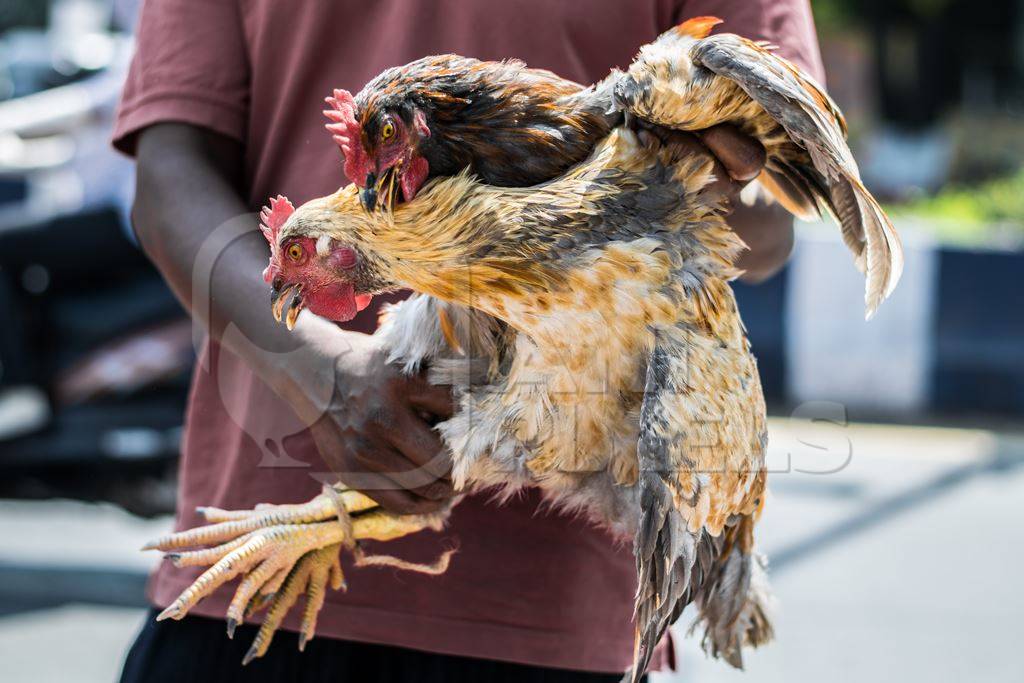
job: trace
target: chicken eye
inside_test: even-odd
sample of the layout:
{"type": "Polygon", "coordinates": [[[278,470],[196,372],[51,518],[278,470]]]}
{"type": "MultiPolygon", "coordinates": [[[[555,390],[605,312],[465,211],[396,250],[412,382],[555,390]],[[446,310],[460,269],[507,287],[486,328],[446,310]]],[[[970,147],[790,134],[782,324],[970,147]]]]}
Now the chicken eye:
{"type": "Polygon", "coordinates": [[[386,121],[381,130],[381,136],[382,140],[387,140],[391,138],[395,133],[395,125],[390,121],[386,121]]]}
{"type": "Polygon", "coordinates": [[[304,250],[298,243],[293,243],[289,245],[286,251],[288,257],[294,262],[298,262],[303,258],[304,254],[304,250]]]}

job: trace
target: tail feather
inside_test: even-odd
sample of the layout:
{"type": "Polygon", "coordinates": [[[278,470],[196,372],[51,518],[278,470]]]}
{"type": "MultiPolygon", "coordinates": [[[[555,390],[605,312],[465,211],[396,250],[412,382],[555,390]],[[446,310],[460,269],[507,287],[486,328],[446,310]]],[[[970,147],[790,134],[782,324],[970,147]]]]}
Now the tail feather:
{"type": "Polygon", "coordinates": [[[850,177],[848,181],[851,185],[861,212],[862,219],[861,224],[865,240],[867,286],[865,293],[865,301],[869,318],[874,314],[881,302],[893,292],[901,276],[903,267],[903,254],[902,243],[893,225],[876,200],[867,190],[858,178],[850,177]]]}
{"type": "Polygon", "coordinates": [[[720,556],[695,599],[699,614],[691,629],[703,628],[702,646],[708,656],[722,659],[737,669],[743,669],[743,648],[762,646],[774,638],[771,616],[772,597],[768,583],[764,557],[754,551],[752,544],[752,519],[747,517],[726,533],[720,556]]]}
{"type": "Polygon", "coordinates": [[[660,516],[638,535],[639,548],[650,548],[649,560],[639,564],[639,583],[635,618],[637,626],[634,650],[634,667],[623,677],[623,683],[637,683],[646,670],[654,650],[671,624],[675,623],[692,601],[697,607],[699,615],[689,631],[703,629],[702,647],[708,656],[724,660],[735,668],[743,669],[742,648],[761,646],[775,638],[771,617],[773,598],[768,584],[765,558],[752,548],[753,520],[750,516],[743,517],[717,537],[689,532],[678,511],[670,507],[664,516],[660,516]]]}

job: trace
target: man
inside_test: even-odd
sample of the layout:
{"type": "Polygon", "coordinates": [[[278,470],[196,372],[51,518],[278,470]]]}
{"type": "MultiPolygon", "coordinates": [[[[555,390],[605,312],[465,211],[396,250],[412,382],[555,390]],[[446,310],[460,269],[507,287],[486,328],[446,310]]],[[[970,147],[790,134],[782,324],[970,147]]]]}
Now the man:
{"type": "MultiPolygon", "coordinates": [[[[453,494],[446,478],[406,489],[402,474],[434,459],[442,447],[429,422],[451,413],[448,392],[388,367],[371,336],[377,310],[367,309],[345,330],[306,314],[290,336],[269,314],[267,287],[260,277],[268,252],[253,217],[240,218],[280,192],[300,203],[345,184],[337,151],[322,128],[321,99],[338,86],[355,91],[381,70],[429,54],[452,52],[484,59],[518,58],[587,84],[607,74],[610,67],[627,65],[639,46],[685,18],[705,14],[724,16],[727,30],[770,41],[818,77],[821,71],[807,0],[593,0],[587,3],[520,0],[333,2],[322,0],[150,0],[143,9],[135,58],[113,138],[119,149],[138,157],[138,182],[134,221],[141,244],[210,337],[197,366],[183,447],[177,529],[197,526],[196,505],[245,509],[261,502],[301,502],[318,493],[323,465],[316,446],[329,449],[380,503],[399,512],[430,511],[453,494]],[[207,247],[217,226],[242,220],[248,229],[209,260],[207,247]],[[195,262],[214,265],[193,279],[195,262]]],[[[424,532],[389,544],[388,552],[413,561],[430,560],[445,543],[460,548],[447,572],[438,578],[371,568],[347,572],[351,591],[328,595],[316,638],[300,655],[293,637],[279,636],[264,659],[238,667],[253,634],[241,629],[233,641],[223,636],[224,623],[192,615],[181,622],[148,623],[127,657],[124,681],[200,680],[517,681],[615,681],[631,660],[634,563],[631,552],[583,521],[539,510],[537,497],[527,494],[501,506],[475,495],[456,507],[443,537],[424,532]]],[[[754,277],[766,277],[784,262],[792,243],[792,222],[775,208],[736,213],[734,224],[753,250],[743,264],[754,277]]],[[[151,580],[150,600],[166,607],[198,573],[163,564],[151,580]]],[[[755,175],[735,133],[713,147],[733,178],[755,175]]],[[[232,591],[220,590],[191,612],[221,620],[232,591]]]]}

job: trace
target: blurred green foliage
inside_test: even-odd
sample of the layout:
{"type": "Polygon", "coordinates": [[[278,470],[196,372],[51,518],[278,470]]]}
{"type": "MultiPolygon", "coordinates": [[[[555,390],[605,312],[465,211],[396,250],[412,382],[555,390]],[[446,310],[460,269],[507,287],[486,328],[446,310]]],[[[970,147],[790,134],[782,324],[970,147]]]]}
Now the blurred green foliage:
{"type": "Polygon", "coordinates": [[[941,239],[948,242],[979,244],[1010,240],[1017,242],[1024,240],[1024,169],[1013,175],[977,184],[948,186],[936,195],[887,208],[895,216],[911,217],[925,220],[931,230],[941,239]]]}
{"type": "Polygon", "coordinates": [[[834,33],[858,24],[858,4],[853,0],[812,0],[812,7],[817,27],[822,33],[834,33]]]}
{"type": "Polygon", "coordinates": [[[941,14],[953,4],[956,0],[811,0],[817,26],[823,33],[831,33],[859,25],[875,10],[877,5],[886,5],[887,13],[891,16],[901,16],[910,22],[921,21],[933,18],[941,14]]]}
{"type": "Polygon", "coordinates": [[[952,185],[932,197],[915,200],[904,206],[903,210],[910,211],[918,215],[940,218],[971,223],[986,222],[1015,222],[1024,224],[1024,170],[1014,175],[974,185],[952,185]]]}

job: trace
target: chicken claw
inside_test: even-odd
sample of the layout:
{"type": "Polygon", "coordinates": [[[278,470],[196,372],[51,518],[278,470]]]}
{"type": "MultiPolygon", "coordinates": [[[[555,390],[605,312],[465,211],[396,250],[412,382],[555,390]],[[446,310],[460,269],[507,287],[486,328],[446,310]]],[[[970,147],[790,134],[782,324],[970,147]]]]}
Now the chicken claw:
{"type": "Polygon", "coordinates": [[[163,550],[176,566],[209,566],[157,619],[181,619],[201,600],[235,577],[242,577],[226,613],[228,637],[233,637],[236,626],[254,613],[266,608],[266,617],[243,663],[264,655],[281,622],[303,593],[306,599],[301,622],[299,645],[301,651],[314,634],[317,618],[325,600],[327,585],[336,590],[346,587],[340,563],[340,550],[351,550],[357,566],[382,565],[431,574],[444,573],[452,551],[445,552],[433,565],[419,565],[388,556],[365,554],[357,543],[362,540],[388,541],[428,528],[440,530],[448,512],[420,515],[399,515],[382,510],[374,500],[355,490],[326,488],[323,494],[302,505],[260,505],[255,510],[240,511],[205,508],[199,510],[210,524],[161,537],[143,548],[163,550]]]}

